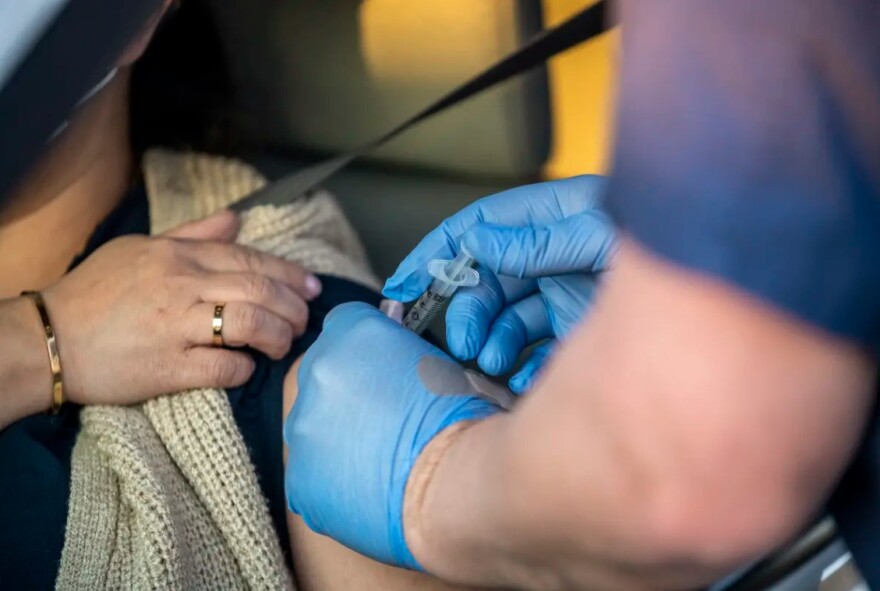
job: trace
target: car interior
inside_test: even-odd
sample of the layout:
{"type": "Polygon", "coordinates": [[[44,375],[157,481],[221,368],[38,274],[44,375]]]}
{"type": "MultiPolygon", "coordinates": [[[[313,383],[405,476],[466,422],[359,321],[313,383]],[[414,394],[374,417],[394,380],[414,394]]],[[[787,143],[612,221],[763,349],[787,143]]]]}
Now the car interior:
{"type": "MultiPolygon", "coordinates": [[[[441,2],[413,2],[409,0],[209,0],[223,41],[237,91],[236,118],[253,153],[242,155],[272,179],[278,179],[320,159],[343,152],[385,132],[470,77],[499,60],[537,34],[590,5],[596,0],[445,0],[441,2]]],[[[376,274],[386,278],[417,241],[446,217],[476,199],[520,184],[581,174],[601,174],[608,171],[619,33],[614,30],[551,59],[546,65],[489,90],[428,120],[333,176],[325,185],[334,193],[363,240],[376,274]]],[[[827,591],[862,589],[856,571],[830,520],[819,523],[791,546],[719,584],[716,589],[819,589],[827,591]]],[[[433,331],[443,338],[442,318],[433,331]]]]}
{"type": "MultiPolygon", "coordinates": [[[[347,150],[386,131],[461,82],[500,59],[554,21],[544,20],[550,15],[539,0],[478,2],[455,0],[438,3],[409,3],[404,0],[336,0],[329,2],[299,2],[211,0],[226,48],[238,95],[237,111],[246,140],[273,154],[255,163],[274,179],[293,171],[311,160],[347,150]]],[[[342,203],[365,243],[377,274],[388,275],[411,247],[439,221],[476,198],[519,184],[580,173],[600,173],[604,169],[611,89],[612,35],[574,50],[550,66],[504,84],[436,116],[335,176],[328,185],[342,203]],[[589,97],[590,106],[566,100],[564,91],[589,97]],[[565,90],[567,72],[577,70],[579,81],[565,90]],[[562,129],[582,129],[581,138],[566,134],[562,129]],[[562,120],[551,114],[557,110],[567,116],[562,120]]],[[[583,7],[585,2],[561,1],[553,17],[558,20],[583,7]]]]}
{"type": "MultiPolygon", "coordinates": [[[[234,155],[252,164],[273,181],[382,135],[443,95],[500,60],[531,39],[601,0],[446,0],[430,2],[403,0],[206,0],[222,42],[235,92],[233,113],[242,151],[234,155]]],[[[336,197],[359,234],[377,277],[388,277],[417,242],[447,217],[479,198],[519,185],[583,174],[605,174],[610,170],[617,62],[621,57],[619,30],[613,29],[553,58],[542,65],[439,113],[341,170],[323,183],[336,197]]],[[[867,591],[832,520],[825,517],[784,548],[711,587],[713,591],[775,590],[867,591]]],[[[442,344],[445,332],[441,315],[431,328],[442,344]]]]}

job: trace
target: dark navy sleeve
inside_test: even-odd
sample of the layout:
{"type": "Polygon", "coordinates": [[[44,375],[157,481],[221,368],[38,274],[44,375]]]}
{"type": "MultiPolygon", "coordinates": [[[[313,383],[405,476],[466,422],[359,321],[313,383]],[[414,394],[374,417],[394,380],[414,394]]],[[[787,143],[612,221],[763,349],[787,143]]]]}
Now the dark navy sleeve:
{"type": "Polygon", "coordinates": [[[830,332],[880,351],[880,1],[866,0],[622,0],[623,55],[614,168],[608,200],[609,210],[624,231],[654,252],[682,266],[715,276],[830,332]]]}
{"type": "Polygon", "coordinates": [[[341,278],[321,275],[322,288],[321,295],[309,303],[309,318],[305,332],[293,342],[290,351],[283,359],[274,362],[260,352],[253,352],[255,363],[255,371],[245,385],[227,390],[233,414],[246,445],[255,468],[261,488],[268,502],[270,515],[277,533],[289,567],[294,568],[289,551],[289,536],[286,523],[286,504],[284,492],[284,476],[282,428],[284,417],[282,413],[284,379],[291,366],[315,341],[320,335],[325,317],[333,308],[346,302],[359,301],[378,306],[382,297],[371,289],[341,278]]]}

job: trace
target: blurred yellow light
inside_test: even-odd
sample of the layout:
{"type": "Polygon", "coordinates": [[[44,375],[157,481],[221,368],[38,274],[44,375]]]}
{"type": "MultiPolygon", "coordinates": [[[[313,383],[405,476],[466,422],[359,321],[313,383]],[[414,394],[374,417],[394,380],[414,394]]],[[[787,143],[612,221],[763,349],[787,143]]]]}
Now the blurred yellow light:
{"type": "MultiPolygon", "coordinates": [[[[413,0],[363,0],[359,10],[362,54],[366,69],[376,81],[396,83],[401,88],[423,86],[426,77],[438,85],[452,87],[460,83],[466,75],[479,71],[498,59],[500,48],[503,54],[517,45],[516,0],[438,0],[417,2],[413,0]]],[[[610,160],[619,37],[617,30],[591,42],[573,49],[551,60],[548,66],[550,86],[552,141],[550,158],[543,168],[547,178],[560,178],[578,174],[607,172],[610,160]]],[[[542,0],[545,26],[551,27],[598,0],[542,0]]]]}
{"type": "MultiPolygon", "coordinates": [[[[614,100],[619,43],[619,31],[613,31],[596,40],[573,49],[553,59],[548,66],[551,98],[553,139],[551,157],[545,167],[545,175],[549,178],[558,178],[587,173],[606,173],[610,162],[614,100]]],[[[543,0],[545,26],[550,27],[564,20],[576,12],[596,2],[596,0],[543,0]]]]}

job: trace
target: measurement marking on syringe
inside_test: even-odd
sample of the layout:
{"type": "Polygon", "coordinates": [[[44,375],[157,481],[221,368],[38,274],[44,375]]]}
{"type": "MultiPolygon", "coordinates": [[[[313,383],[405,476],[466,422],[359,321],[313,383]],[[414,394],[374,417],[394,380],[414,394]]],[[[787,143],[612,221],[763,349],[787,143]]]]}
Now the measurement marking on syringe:
{"type": "Polygon", "coordinates": [[[479,283],[479,274],[472,266],[476,260],[462,247],[457,256],[452,260],[432,260],[427,267],[430,274],[434,279],[429,288],[418,299],[404,319],[403,325],[419,335],[424,331],[459,287],[465,286],[472,287],[479,283]]]}

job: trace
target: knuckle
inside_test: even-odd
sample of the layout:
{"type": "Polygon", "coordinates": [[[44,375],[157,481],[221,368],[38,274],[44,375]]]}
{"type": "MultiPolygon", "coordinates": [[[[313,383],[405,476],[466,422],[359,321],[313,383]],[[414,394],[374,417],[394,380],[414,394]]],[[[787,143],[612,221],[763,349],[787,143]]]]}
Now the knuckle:
{"type": "Polygon", "coordinates": [[[250,298],[257,302],[266,302],[274,295],[275,289],[275,284],[270,278],[264,275],[254,274],[249,279],[248,293],[250,298]]]}
{"type": "MultiPolygon", "coordinates": [[[[181,372],[180,363],[179,358],[173,355],[165,354],[150,356],[143,360],[143,366],[147,374],[155,377],[161,392],[166,393],[178,390],[181,386],[180,382],[181,374],[186,375],[186,372],[181,372]]],[[[187,362],[186,356],[185,354],[184,358],[187,362]]]]}
{"type": "Polygon", "coordinates": [[[275,342],[273,348],[274,356],[279,359],[286,355],[292,344],[294,337],[294,329],[286,322],[279,327],[277,337],[277,342],[275,342]]]}
{"type": "Polygon", "coordinates": [[[230,359],[225,356],[215,356],[206,362],[205,371],[206,378],[213,384],[220,385],[227,385],[235,382],[240,376],[242,372],[241,367],[242,364],[235,358],[230,359]]]}
{"type": "Polygon", "coordinates": [[[513,275],[521,279],[525,276],[523,267],[519,262],[523,252],[533,252],[538,248],[534,243],[534,235],[530,228],[525,234],[527,237],[524,242],[525,246],[514,241],[510,240],[501,244],[498,250],[499,256],[490,269],[497,274],[503,274],[502,271],[514,271],[513,275]]]}
{"type": "Polygon", "coordinates": [[[165,261],[177,259],[180,255],[181,245],[178,241],[169,238],[157,237],[151,241],[150,248],[151,254],[159,260],[165,261]]]}
{"type": "Polygon", "coordinates": [[[168,276],[174,274],[181,268],[182,258],[181,245],[172,239],[164,238],[153,238],[141,245],[137,265],[141,269],[148,269],[153,275],[168,276]]]}
{"type": "Polygon", "coordinates": [[[267,316],[263,309],[257,306],[249,305],[243,308],[239,319],[241,331],[248,335],[260,333],[265,327],[267,320],[267,316]]]}
{"type": "Polygon", "coordinates": [[[285,322],[282,327],[281,332],[281,338],[285,353],[290,346],[294,338],[296,338],[302,332],[295,327],[285,322]]]}
{"type": "Polygon", "coordinates": [[[466,306],[465,310],[470,318],[491,318],[496,310],[493,310],[490,298],[482,298],[474,294],[465,301],[466,306]]]}
{"type": "Polygon", "coordinates": [[[191,278],[187,276],[167,272],[162,274],[159,278],[155,280],[156,296],[155,303],[163,305],[174,303],[190,303],[194,298],[193,292],[196,291],[191,278]]]}
{"type": "Polygon", "coordinates": [[[197,303],[199,300],[200,283],[199,278],[188,274],[183,275],[175,275],[169,276],[166,280],[166,285],[169,291],[170,297],[170,302],[179,303],[185,302],[191,305],[197,303]]]}
{"type": "Polygon", "coordinates": [[[309,315],[309,308],[305,303],[300,301],[299,305],[296,304],[293,321],[294,328],[298,329],[301,333],[305,329],[308,323],[309,315]]]}
{"type": "Polygon", "coordinates": [[[510,312],[504,314],[496,320],[497,330],[504,330],[509,336],[514,335],[518,336],[526,332],[525,324],[520,316],[514,312],[510,312]]]}
{"type": "Polygon", "coordinates": [[[126,237],[118,240],[121,240],[118,244],[125,247],[130,254],[130,259],[134,267],[142,271],[145,269],[152,269],[156,262],[162,255],[157,251],[159,247],[151,241],[147,241],[139,242],[130,240],[126,237]]]}
{"type": "Polygon", "coordinates": [[[253,372],[254,368],[254,361],[250,356],[243,354],[237,354],[234,359],[226,364],[231,366],[231,375],[229,385],[237,385],[246,382],[253,372]]]}
{"type": "Polygon", "coordinates": [[[384,318],[379,318],[369,317],[355,320],[355,321],[352,325],[352,332],[357,336],[363,339],[367,339],[372,335],[381,334],[385,324],[384,318]]]}
{"type": "Polygon", "coordinates": [[[118,251],[126,251],[126,256],[130,254],[136,257],[141,256],[147,249],[149,245],[149,240],[142,236],[127,235],[118,237],[101,246],[100,249],[105,252],[109,250],[118,251]]]}
{"type": "Polygon", "coordinates": [[[258,252],[250,248],[238,246],[235,246],[232,251],[235,262],[244,269],[253,270],[257,270],[260,266],[260,258],[258,252]]]}
{"type": "Polygon", "coordinates": [[[309,378],[319,384],[332,383],[339,374],[339,366],[325,355],[315,358],[312,362],[309,368],[309,378]]]}

